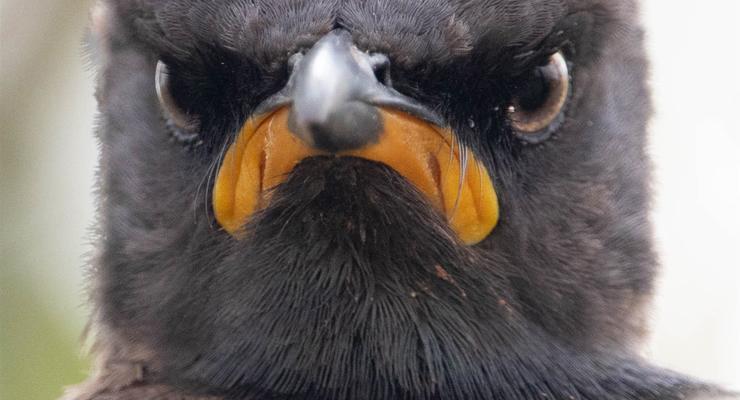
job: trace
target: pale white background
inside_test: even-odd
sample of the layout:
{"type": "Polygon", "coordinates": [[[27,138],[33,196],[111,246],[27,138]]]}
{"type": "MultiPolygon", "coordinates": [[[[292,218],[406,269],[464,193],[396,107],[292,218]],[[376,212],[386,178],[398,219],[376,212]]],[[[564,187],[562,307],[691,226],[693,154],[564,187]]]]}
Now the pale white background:
{"type": "MultiPolygon", "coordinates": [[[[646,356],[664,366],[740,388],[740,127],[740,2],[735,0],[651,0],[644,9],[649,51],[652,59],[652,83],[657,112],[651,128],[651,151],[656,165],[654,222],[658,248],[664,265],[652,314],[652,335],[645,349],[646,356]]],[[[2,234],[3,254],[17,261],[1,268],[32,283],[33,294],[49,309],[56,320],[64,321],[69,337],[77,337],[87,312],[82,295],[82,256],[91,249],[86,238],[95,213],[92,193],[96,160],[96,144],[92,136],[94,106],[91,74],[83,65],[79,44],[86,17],[85,2],[40,0],[2,0],[2,142],[2,234]]]]}
{"type": "Polygon", "coordinates": [[[651,148],[656,167],[654,217],[658,247],[664,266],[653,313],[653,334],[646,353],[658,363],[699,376],[740,387],[740,0],[653,0],[645,2],[644,19],[648,29],[648,44],[653,66],[652,82],[657,113],[652,125],[651,148]]]}

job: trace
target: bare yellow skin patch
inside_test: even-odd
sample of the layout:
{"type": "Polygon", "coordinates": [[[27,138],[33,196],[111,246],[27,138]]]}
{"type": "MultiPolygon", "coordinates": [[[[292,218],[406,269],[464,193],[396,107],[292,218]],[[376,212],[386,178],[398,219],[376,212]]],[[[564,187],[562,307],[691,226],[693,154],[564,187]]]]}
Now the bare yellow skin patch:
{"type": "MultiPolygon", "coordinates": [[[[435,208],[443,212],[451,226],[463,242],[470,245],[476,244],[488,236],[498,222],[499,213],[497,197],[490,177],[485,167],[477,161],[471,151],[467,152],[467,169],[461,170],[459,146],[455,144],[452,133],[447,129],[440,129],[422,120],[396,110],[381,109],[384,130],[378,142],[356,150],[341,152],[336,156],[351,156],[380,162],[394,169],[417,187],[435,208]]],[[[269,191],[284,181],[295,166],[307,157],[329,154],[306,144],[288,129],[288,108],[283,108],[269,115],[249,120],[244,126],[236,141],[228,150],[223,161],[214,187],[213,204],[216,219],[223,228],[233,235],[237,235],[251,214],[269,204],[269,191]]]]}

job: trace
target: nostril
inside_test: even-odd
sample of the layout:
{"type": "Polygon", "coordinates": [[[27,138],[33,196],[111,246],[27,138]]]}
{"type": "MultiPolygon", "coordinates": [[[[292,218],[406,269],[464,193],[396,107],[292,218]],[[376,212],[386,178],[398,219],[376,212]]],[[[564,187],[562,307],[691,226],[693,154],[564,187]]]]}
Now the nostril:
{"type": "Polygon", "coordinates": [[[288,69],[292,74],[296,69],[300,61],[304,58],[304,54],[301,52],[297,52],[289,57],[288,62],[288,69]]]}
{"type": "Polygon", "coordinates": [[[385,55],[376,53],[370,56],[370,63],[374,73],[376,80],[385,86],[392,87],[390,71],[390,62],[389,58],[385,55]]]}

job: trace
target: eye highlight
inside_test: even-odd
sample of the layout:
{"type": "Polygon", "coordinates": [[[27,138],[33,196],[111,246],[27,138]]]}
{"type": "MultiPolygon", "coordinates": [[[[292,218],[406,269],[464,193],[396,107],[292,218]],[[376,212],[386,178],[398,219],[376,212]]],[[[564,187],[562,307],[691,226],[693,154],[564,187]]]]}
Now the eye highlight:
{"type": "Polygon", "coordinates": [[[190,115],[179,106],[171,91],[171,79],[169,70],[166,64],[162,61],[158,61],[155,74],[155,85],[158,98],[168,120],[168,123],[172,125],[176,138],[186,141],[193,137],[197,136],[196,132],[199,127],[197,119],[190,115]]]}
{"type": "Polygon", "coordinates": [[[567,62],[560,51],[550,56],[547,64],[535,68],[523,76],[516,86],[508,110],[511,125],[517,137],[529,143],[539,143],[550,137],[552,133],[558,129],[563,119],[563,112],[570,94],[570,79],[567,62]]]}

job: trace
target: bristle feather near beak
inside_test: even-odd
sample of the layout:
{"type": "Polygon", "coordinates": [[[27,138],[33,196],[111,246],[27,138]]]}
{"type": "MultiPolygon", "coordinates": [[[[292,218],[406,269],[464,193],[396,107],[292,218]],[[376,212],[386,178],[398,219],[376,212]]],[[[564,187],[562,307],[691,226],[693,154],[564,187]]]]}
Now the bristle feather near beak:
{"type": "Polygon", "coordinates": [[[248,121],[224,158],[214,189],[213,205],[217,220],[230,234],[238,235],[248,218],[259,209],[269,206],[269,191],[284,181],[301,160],[315,156],[328,155],[363,158],[388,165],[414,185],[430,204],[446,216],[448,221],[463,242],[470,245],[480,242],[492,231],[498,220],[498,201],[490,176],[473,154],[457,140],[449,129],[443,129],[402,112],[391,109],[379,109],[380,114],[383,118],[384,129],[378,142],[356,149],[331,154],[308,144],[290,130],[288,119],[289,109],[283,108],[266,117],[248,121]],[[471,163],[477,165],[474,169],[469,167],[471,163]]]}

